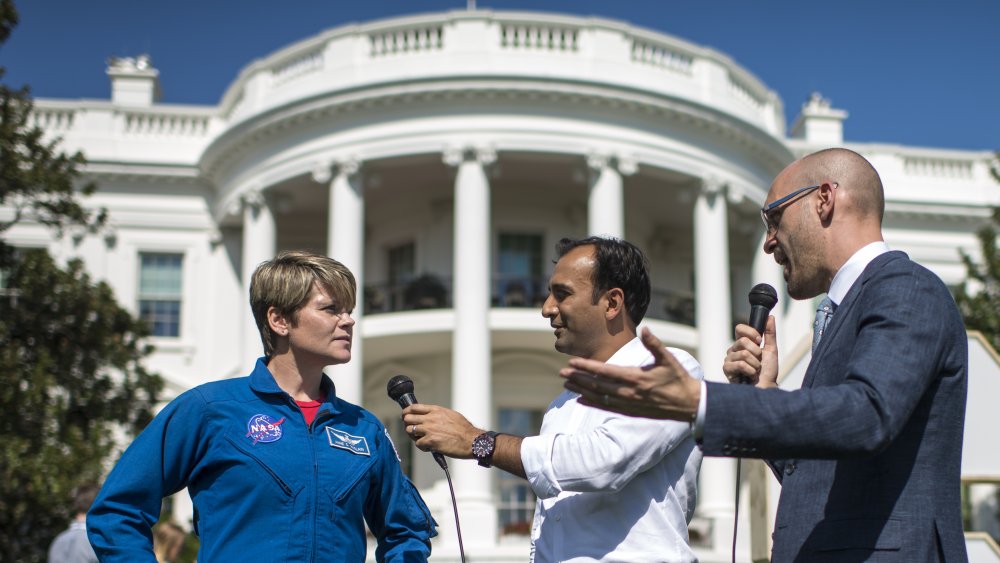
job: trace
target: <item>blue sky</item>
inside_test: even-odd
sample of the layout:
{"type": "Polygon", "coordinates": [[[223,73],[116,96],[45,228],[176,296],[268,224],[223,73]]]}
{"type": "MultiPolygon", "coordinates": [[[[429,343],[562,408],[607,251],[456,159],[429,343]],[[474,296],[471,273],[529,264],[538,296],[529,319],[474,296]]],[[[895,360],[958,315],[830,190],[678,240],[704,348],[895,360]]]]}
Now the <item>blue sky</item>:
{"type": "MultiPolygon", "coordinates": [[[[920,146],[982,150],[1000,150],[1000,0],[842,0],[835,2],[772,0],[478,0],[480,9],[530,10],[606,17],[663,32],[724,52],[760,78],[783,98],[789,125],[810,92],[816,90],[850,113],[844,129],[849,141],[895,143],[920,146]]],[[[22,20],[0,52],[0,65],[7,66],[6,85],[29,84],[35,97],[108,99],[110,88],[104,72],[107,57],[149,53],[160,73],[165,103],[216,104],[242,67],[284,46],[339,25],[398,15],[466,8],[466,0],[91,0],[15,0],[22,20]]]]}

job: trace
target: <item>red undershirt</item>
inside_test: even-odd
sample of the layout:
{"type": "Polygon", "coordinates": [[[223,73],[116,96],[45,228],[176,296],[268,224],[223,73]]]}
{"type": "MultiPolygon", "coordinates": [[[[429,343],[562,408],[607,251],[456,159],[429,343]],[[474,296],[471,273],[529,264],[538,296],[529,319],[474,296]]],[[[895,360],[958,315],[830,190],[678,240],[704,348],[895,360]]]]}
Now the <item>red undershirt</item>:
{"type": "Polygon", "coordinates": [[[322,396],[319,400],[313,401],[295,401],[297,405],[301,410],[307,426],[310,426],[315,418],[320,406],[321,406],[326,397],[322,396]]]}

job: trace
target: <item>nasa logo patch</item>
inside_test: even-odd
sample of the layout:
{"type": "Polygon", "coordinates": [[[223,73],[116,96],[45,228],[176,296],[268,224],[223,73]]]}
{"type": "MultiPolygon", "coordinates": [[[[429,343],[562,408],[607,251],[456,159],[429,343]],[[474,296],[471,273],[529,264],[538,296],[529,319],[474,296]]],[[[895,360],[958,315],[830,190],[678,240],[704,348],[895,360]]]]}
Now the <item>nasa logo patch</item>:
{"type": "Polygon", "coordinates": [[[256,414],[250,418],[247,424],[247,432],[246,437],[251,437],[254,444],[275,442],[281,438],[283,433],[281,426],[286,419],[283,417],[276,421],[267,415],[263,414],[256,414]]]}

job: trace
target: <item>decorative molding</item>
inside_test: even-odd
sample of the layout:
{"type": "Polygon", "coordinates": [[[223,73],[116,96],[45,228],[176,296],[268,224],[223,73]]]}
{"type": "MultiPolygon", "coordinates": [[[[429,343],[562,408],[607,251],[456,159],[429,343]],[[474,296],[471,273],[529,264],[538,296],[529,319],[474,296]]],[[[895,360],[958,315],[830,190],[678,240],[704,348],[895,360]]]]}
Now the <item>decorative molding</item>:
{"type": "Polygon", "coordinates": [[[611,159],[609,154],[592,151],[586,155],[586,163],[591,172],[599,172],[610,165],[611,159]]]}
{"type": "Polygon", "coordinates": [[[348,177],[352,176],[358,173],[361,168],[361,161],[355,156],[351,156],[338,161],[336,165],[337,167],[337,176],[344,175],[348,177]]]}
{"type": "Polygon", "coordinates": [[[727,183],[726,195],[728,202],[735,205],[743,202],[746,198],[746,192],[743,186],[737,183],[727,183]]]}
{"type": "Polygon", "coordinates": [[[474,148],[473,150],[475,159],[483,166],[488,166],[494,164],[497,159],[497,151],[491,144],[474,148]]]}
{"type": "Polygon", "coordinates": [[[332,170],[334,163],[331,161],[323,161],[325,162],[318,163],[314,166],[310,173],[312,180],[320,184],[328,184],[331,180],[333,175],[332,170]]]}
{"type": "Polygon", "coordinates": [[[103,239],[107,248],[109,249],[113,248],[117,245],[118,237],[118,230],[114,224],[109,221],[104,227],[102,231],[103,239]]]}
{"type": "Polygon", "coordinates": [[[708,175],[701,178],[700,193],[706,196],[712,197],[720,195],[725,195],[729,188],[729,184],[719,177],[714,175],[708,175]]]}
{"type": "Polygon", "coordinates": [[[616,158],[616,163],[618,171],[624,176],[630,176],[636,174],[639,166],[637,158],[633,156],[626,156],[618,155],[616,158]]]}
{"type": "Polygon", "coordinates": [[[214,248],[218,247],[224,240],[224,236],[221,230],[217,225],[213,225],[208,231],[208,241],[211,247],[214,248]]]}
{"type": "Polygon", "coordinates": [[[266,200],[262,191],[260,188],[254,187],[243,192],[241,196],[241,200],[244,205],[255,209],[259,209],[266,206],[266,200]]]}
{"type": "Polygon", "coordinates": [[[456,146],[448,146],[443,149],[442,154],[442,159],[445,164],[450,167],[456,167],[460,165],[464,159],[464,150],[456,146]]]}
{"type": "Polygon", "coordinates": [[[447,165],[451,167],[456,167],[467,161],[473,160],[484,167],[490,166],[496,162],[497,158],[497,151],[492,145],[488,145],[472,146],[473,145],[461,146],[452,145],[445,147],[442,151],[442,161],[447,165]]]}

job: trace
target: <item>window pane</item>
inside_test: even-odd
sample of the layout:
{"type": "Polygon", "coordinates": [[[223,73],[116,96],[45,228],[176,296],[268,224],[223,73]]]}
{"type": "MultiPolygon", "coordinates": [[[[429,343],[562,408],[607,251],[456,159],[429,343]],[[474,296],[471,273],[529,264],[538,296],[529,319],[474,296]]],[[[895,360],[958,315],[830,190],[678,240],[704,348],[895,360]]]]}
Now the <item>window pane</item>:
{"type": "Polygon", "coordinates": [[[149,324],[153,336],[168,337],[179,337],[182,285],[182,254],[140,253],[139,287],[139,316],[149,324]]]}
{"type": "Polygon", "coordinates": [[[499,238],[498,267],[498,273],[504,276],[517,276],[532,277],[541,275],[542,271],[541,257],[542,235],[500,233],[499,238]]]}
{"type": "Polygon", "coordinates": [[[390,248],[388,255],[389,261],[389,280],[390,284],[395,284],[406,283],[412,280],[415,276],[415,246],[413,242],[390,248]]]}
{"type": "MultiPolygon", "coordinates": [[[[520,535],[529,535],[535,508],[535,496],[525,481],[504,472],[498,472],[499,493],[498,520],[501,535],[513,534],[520,535]]],[[[538,435],[544,411],[532,409],[499,409],[499,432],[523,436],[538,435]]]]}

